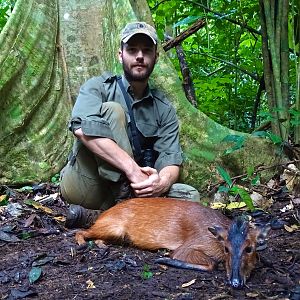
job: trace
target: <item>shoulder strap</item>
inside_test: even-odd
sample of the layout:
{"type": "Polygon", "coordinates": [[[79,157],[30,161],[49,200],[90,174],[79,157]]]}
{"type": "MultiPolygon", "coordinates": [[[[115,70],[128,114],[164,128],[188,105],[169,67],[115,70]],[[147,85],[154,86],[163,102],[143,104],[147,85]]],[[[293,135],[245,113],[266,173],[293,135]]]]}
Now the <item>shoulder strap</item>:
{"type": "Polygon", "coordinates": [[[140,161],[142,154],[140,142],[139,134],[136,124],[131,105],[131,100],[129,96],[127,91],[125,89],[124,85],[122,81],[122,77],[118,76],[117,81],[123,94],[128,110],[130,117],[130,125],[132,137],[132,141],[131,141],[134,147],[134,156],[137,161],[140,161]]]}

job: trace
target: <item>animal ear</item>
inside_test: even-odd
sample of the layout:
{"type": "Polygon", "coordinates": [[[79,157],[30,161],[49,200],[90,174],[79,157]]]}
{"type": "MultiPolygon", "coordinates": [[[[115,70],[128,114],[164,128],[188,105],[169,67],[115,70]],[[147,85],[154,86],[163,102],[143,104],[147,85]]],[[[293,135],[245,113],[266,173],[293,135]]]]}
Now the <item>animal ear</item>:
{"type": "Polygon", "coordinates": [[[208,230],[220,241],[224,241],[227,237],[227,229],[226,231],[223,227],[217,226],[212,226],[214,227],[209,227],[208,230]]]}
{"type": "Polygon", "coordinates": [[[265,245],[267,236],[271,228],[270,224],[267,224],[262,226],[258,226],[255,228],[256,232],[256,244],[257,248],[258,248],[265,245]]]}

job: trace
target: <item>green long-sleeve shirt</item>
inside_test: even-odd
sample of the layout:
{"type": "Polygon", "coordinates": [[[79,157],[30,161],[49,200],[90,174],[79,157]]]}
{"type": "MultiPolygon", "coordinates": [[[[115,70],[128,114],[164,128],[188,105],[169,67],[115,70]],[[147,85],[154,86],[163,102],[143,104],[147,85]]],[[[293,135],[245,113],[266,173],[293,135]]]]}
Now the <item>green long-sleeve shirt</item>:
{"type": "MultiPolygon", "coordinates": [[[[153,141],[153,149],[159,153],[154,167],[159,171],[163,168],[170,165],[182,165],[182,153],[179,141],[179,128],[178,121],[175,110],[164,94],[155,89],[150,89],[148,86],[146,96],[138,100],[134,99],[131,104],[137,128],[145,139],[153,141]]],[[[81,128],[84,134],[88,136],[104,137],[114,140],[108,122],[100,116],[100,110],[103,102],[114,101],[119,103],[124,109],[129,124],[130,118],[125,100],[121,91],[117,83],[117,77],[109,73],[105,73],[98,77],[93,77],[81,86],[80,91],[73,109],[69,128],[74,134],[74,130],[81,128]]],[[[131,92],[131,87],[123,75],[122,79],[126,90],[133,96],[131,92]]],[[[130,126],[126,129],[130,138],[131,137],[130,126]]]]}

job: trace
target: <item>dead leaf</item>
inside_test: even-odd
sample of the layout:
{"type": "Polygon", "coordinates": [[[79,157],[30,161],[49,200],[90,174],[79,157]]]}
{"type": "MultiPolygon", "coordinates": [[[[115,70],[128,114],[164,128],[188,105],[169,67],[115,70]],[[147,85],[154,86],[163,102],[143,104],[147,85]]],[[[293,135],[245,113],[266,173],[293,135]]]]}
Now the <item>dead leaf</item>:
{"type": "Polygon", "coordinates": [[[20,204],[17,202],[13,203],[10,203],[8,204],[6,210],[7,208],[7,211],[11,216],[16,217],[20,216],[23,212],[23,208],[22,208],[21,204],[20,204]]]}
{"type": "Polygon", "coordinates": [[[14,235],[0,230],[0,239],[1,241],[10,242],[16,242],[21,241],[14,235]]]}
{"type": "Polygon", "coordinates": [[[219,202],[215,202],[213,203],[209,206],[213,209],[221,209],[226,207],[226,204],[219,202]]]}
{"type": "Polygon", "coordinates": [[[226,204],[226,209],[230,210],[237,209],[241,208],[246,207],[246,203],[241,201],[242,202],[232,202],[227,205],[226,204]]]}
{"type": "Polygon", "coordinates": [[[285,212],[289,210],[293,210],[294,208],[294,206],[292,202],[289,202],[291,203],[287,205],[281,209],[279,210],[284,213],[285,212]]]}
{"type": "Polygon", "coordinates": [[[269,208],[273,205],[274,201],[272,197],[268,199],[264,197],[260,194],[256,192],[253,192],[250,196],[252,200],[255,207],[258,207],[264,210],[268,209],[269,208]]]}
{"type": "Polygon", "coordinates": [[[298,168],[293,164],[289,164],[287,168],[288,169],[285,169],[282,176],[286,183],[286,185],[287,189],[295,195],[298,195],[300,191],[300,178],[299,176],[300,172],[298,168]]]}
{"type": "Polygon", "coordinates": [[[295,198],[291,201],[295,204],[300,204],[300,198],[295,198]]]}
{"type": "Polygon", "coordinates": [[[48,214],[53,214],[53,210],[52,210],[49,208],[40,204],[40,203],[33,200],[25,200],[24,203],[28,205],[32,206],[37,209],[39,209],[43,211],[48,214]]]}
{"type": "Polygon", "coordinates": [[[298,226],[294,224],[290,226],[284,225],[285,230],[291,233],[292,232],[297,231],[298,230],[300,226],[298,226]]]}
{"type": "Polygon", "coordinates": [[[165,270],[169,269],[168,268],[168,266],[164,265],[159,265],[160,269],[165,270]]]}
{"type": "Polygon", "coordinates": [[[30,214],[30,217],[26,219],[24,226],[24,227],[28,227],[31,226],[34,220],[37,216],[36,214],[32,214],[31,216],[30,214]]]}
{"type": "Polygon", "coordinates": [[[58,217],[54,217],[53,219],[60,222],[65,222],[66,221],[66,217],[64,216],[56,216],[58,217]]]}
{"type": "Polygon", "coordinates": [[[226,202],[226,197],[224,197],[224,194],[220,192],[216,192],[213,197],[213,201],[216,203],[220,203],[218,202],[222,203],[226,202]]]}
{"type": "Polygon", "coordinates": [[[259,296],[259,294],[257,293],[251,292],[253,293],[250,292],[245,294],[247,295],[246,296],[251,298],[255,298],[259,296]]]}
{"type": "Polygon", "coordinates": [[[183,283],[181,287],[183,288],[188,287],[192,285],[196,282],[196,279],[192,279],[192,280],[186,283],[183,283]]]}
{"type": "Polygon", "coordinates": [[[5,193],[4,195],[0,195],[0,202],[1,202],[7,198],[7,196],[5,193]]]}
{"type": "Polygon", "coordinates": [[[89,279],[89,280],[86,281],[87,285],[87,289],[96,288],[93,282],[89,279]]]}
{"type": "Polygon", "coordinates": [[[250,196],[252,200],[254,205],[259,206],[259,204],[263,201],[264,197],[260,194],[257,192],[253,191],[250,195],[250,196]]]}
{"type": "Polygon", "coordinates": [[[273,179],[271,179],[267,184],[268,187],[271,188],[272,188],[276,187],[276,181],[273,179]]]}
{"type": "Polygon", "coordinates": [[[52,201],[57,199],[59,195],[59,193],[54,193],[49,195],[43,196],[36,195],[34,198],[34,201],[37,201],[41,203],[46,203],[46,202],[51,200],[52,201]]]}

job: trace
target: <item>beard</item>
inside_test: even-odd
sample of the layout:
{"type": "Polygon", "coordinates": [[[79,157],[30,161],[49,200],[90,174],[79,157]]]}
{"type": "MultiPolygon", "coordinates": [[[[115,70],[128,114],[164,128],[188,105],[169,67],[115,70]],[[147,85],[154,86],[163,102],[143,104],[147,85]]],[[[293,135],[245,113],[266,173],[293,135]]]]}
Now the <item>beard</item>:
{"type": "Polygon", "coordinates": [[[124,74],[128,82],[136,81],[141,82],[148,80],[154,68],[155,64],[155,62],[151,63],[151,65],[144,66],[142,72],[139,72],[135,70],[135,67],[131,67],[127,64],[123,62],[123,68],[124,74]]]}

